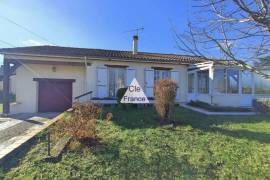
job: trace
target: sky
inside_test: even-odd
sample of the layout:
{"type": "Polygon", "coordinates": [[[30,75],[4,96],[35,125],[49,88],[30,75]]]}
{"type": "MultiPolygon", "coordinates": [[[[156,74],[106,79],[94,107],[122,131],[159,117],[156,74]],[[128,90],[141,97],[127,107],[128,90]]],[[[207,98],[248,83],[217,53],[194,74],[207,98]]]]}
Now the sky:
{"type": "MultiPolygon", "coordinates": [[[[122,50],[131,50],[132,37],[134,33],[129,31],[136,28],[143,27],[144,31],[139,33],[139,51],[149,52],[170,53],[180,53],[176,47],[172,30],[172,26],[176,26],[180,32],[186,29],[187,20],[191,17],[191,0],[95,0],[26,0],[22,1],[16,0],[0,0],[0,43],[0,48],[15,46],[53,45],[73,47],[96,48],[122,50]],[[28,29],[34,33],[29,33],[22,28],[9,21],[10,20],[28,29]],[[1,42],[2,41],[8,42],[10,46],[1,42]]],[[[0,56],[0,64],[2,60],[0,56]]]]}

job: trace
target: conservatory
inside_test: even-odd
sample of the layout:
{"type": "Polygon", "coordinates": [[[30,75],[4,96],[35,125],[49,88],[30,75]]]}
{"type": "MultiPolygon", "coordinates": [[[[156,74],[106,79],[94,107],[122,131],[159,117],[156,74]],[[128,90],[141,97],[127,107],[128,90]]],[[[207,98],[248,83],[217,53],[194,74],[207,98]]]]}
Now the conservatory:
{"type": "MultiPolygon", "coordinates": [[[[236,65],[224,64],[212,62],[208,62],[206,63],[200,63],[189,67],[188,72],[188,101],[201,101],[206,102],[213,105],[221,106],[244,107],[250,107],[252,104],[252,100],[258,98],[270,98],[270,80],[266,79],[258,74],[242,69],[236,65]]],[[[270,68],[269,71],[265,71],[265,73],[270,73],[270,68]]]]}

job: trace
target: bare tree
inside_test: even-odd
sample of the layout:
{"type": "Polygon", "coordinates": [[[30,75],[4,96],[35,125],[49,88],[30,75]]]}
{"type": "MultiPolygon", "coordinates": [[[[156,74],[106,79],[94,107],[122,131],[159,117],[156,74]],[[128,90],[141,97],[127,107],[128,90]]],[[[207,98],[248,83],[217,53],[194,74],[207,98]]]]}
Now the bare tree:
{"type": "Polygon", "coordinates": [[[252,65],[259,58],[265,57],[270,55],[270,0],[194,0],[194,7],[198,9],[194,12],[194,17],[188,24],[188,31],[180,33],[174,28],[177,45],[179,49],[185,53],[210,59],[222,59],[235,62],[240,66],[244,68],[257,73],[267,78],[270,78],[270,76],[263,73],[252,65]]]}

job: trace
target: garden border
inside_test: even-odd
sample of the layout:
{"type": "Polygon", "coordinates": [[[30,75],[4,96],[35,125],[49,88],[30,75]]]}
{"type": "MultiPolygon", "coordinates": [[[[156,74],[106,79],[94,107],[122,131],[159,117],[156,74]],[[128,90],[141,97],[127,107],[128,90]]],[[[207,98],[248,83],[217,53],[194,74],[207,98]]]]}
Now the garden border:
{"type": "Polygon", "coordinates": [[[193,111],[203,114],[208,115],[217,115],[232,116],[244,116],[257,115],[257,113],[255,112],[214,112],[208,111],[204,109],[196,107],[193,107],[184,103],[181,103],[180,106],[193,111]]]}

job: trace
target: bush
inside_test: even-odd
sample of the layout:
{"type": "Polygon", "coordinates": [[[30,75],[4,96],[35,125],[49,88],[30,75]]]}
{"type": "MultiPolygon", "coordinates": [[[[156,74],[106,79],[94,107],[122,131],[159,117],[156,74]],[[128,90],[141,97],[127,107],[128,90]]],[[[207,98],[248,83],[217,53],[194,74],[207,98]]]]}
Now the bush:
{"type": "Polygon", "coordinates": [[[122,104],[120,103],[122,98],[123,98],[124,95],[127,90],[127,88],[119,88],[117,91],[116,95],[117,99],[117,102],[119,106],[120,104],[122,108],[123,107],[125,110],[126,108],[126,104],[122,104]]]}
{"type": "Polygon", "coordinates": [[[106,116],[105,121],[109,122],[113,120],[113,114],[110,112],[106,114],[106,116]]]}
{"type": "Polygon", "coordinates": [[[174,106],[175,100],[176,95],[177,85],[174,80],[166,79],[165,80],[161,80],[155,83],[154,90],[155,102],[155,106],[156,110],[160,117],[162,121],[165,121],[169,119],[171,111],[174,106]]]}
{"type": "Polygon", "coordinates": [[[5,174],[3,169],[4,168],[0,167],[0,179],[4,179],[5,175],[3,174],[5,174]]]}
{"type": "Polygon", "coordinates": [[[60,119],[50,127],[51,139],[52,143],[56,143],[60,138],[64,137],[67,133],[64,131],[66,127],[66,121],[68,117],[66,116],[65,118],[61,119],[60,119]]]}
{"type": "Polygon", "coordinates": [[[127,88],[119,88],[117,91],[116,95],[118,104],[119,104],[124,95],[127,90],[127,88]]]}
{"type": "Polygon", "coordinates": [[[254,99],[252,102],[252,106],[254,111],[259,112],[266,113],[264,112],[269,112],[270,110],[270,99],[268,98],[262,98],[258,99],[254,99]]]}
{"type": "Polygon", "coordinates": [[[98,105],[88,102],[90,103],[82,103],[84,104],[79,103],[75,104],[69,118],[67,118],[64,122],[64,129],[65,133],[71,136],[75,139],[80,140],[91,139],[95,139],[96,137],[96,121],[99,117],[102,111],[102,108],[98,105]]]}

